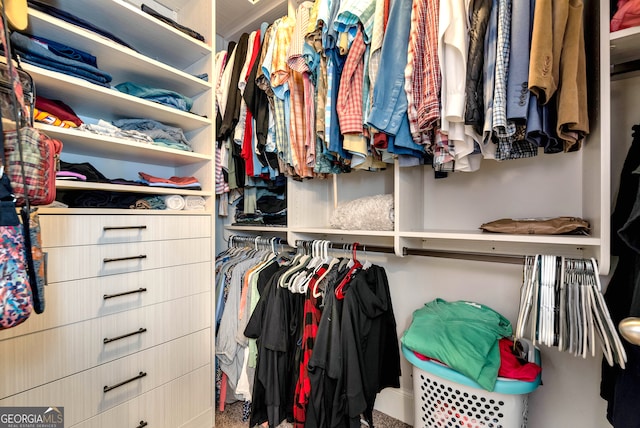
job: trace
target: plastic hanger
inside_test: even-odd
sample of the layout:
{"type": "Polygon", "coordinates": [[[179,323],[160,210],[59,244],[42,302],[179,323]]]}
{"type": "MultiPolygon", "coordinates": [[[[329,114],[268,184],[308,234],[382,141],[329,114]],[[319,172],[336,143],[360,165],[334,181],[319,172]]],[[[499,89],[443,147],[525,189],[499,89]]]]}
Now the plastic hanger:
{"type": "Polygon", "coordinates": [[[293,277],[290,279],[289,290],[295,293],[305,294],[308,287],[308,284],[317,268],[322,260],[321,249],[322,241],[313,240],[311,244],[312,248],[312,253],[311,258],[305,267],[301,270],[293,277]]]}
{"type": "Polygon", "coordinates": [[[566,309],[566,260],[564,256],[561,259],[560,283],[559,308],[559,320],[558,349],[561,351],[565,351],[567,342],[566,309]]]}
{"type": "Polygon", "coordinates": [[[356,271],[362,267],[362,265],[357,259],[356,255],[358,243],[357,242],[353,244],[352,251],[352,256],[351,265],[347,273],[343,279],[338,285],[335,290],[336,297],[340,300],[344,299],[344,288],[351,280],[356,271]]]}
{"type": "Polygon", "coordinates": [[[372,265],[372,264],[368,259],[366,251],[366,245],[363,245],[363,250],[365,261],[362,267],[363,270],[368,270],[372,265]]]}
{"type": "Polygon", "coordinates": [[[595,282],[596,300],[598,309],[602,315],[604,324],[606,325],[605,332],[611,343],[612,349],[617,361],[621,368],[625,368],[627,359],[627,355],[619,336],[610,316],[607,306],[601,291],[602,290],[596,261],[593,258],[590,260],[593,271],[594,284],[595,282]]]}
{"type": "Polygon", "coordinates": [[[291,266],[283,274],[278,281],[278,285],[284,288],[288,288],[289,284],[289,280],[294,274],[298,272],[305,267],[311,257],[306,253],[307,241],[297,241],[296,244],[297,248],[303,252],[299,256],[293,259],[291,266]]]}
{"type": "Polygon", "coordinates": [[[328,249],[329,241],[314,241],[316,245],[315,247],[316,253],[313,259],[307,267],[306,276],[298,285],[296,291],[305,295],[311,282],[315,277],[314,288],[318,281],[317,273],[326,263],[328,255],[328,249]]]}
{"type": "Polygon", "coordinates": [[[536,255],[536,270],[533,276],[532,281],[531,302],[532,300],[532,313],[531,332],[530,336],[534,344],[539,343],[537,332],[538,327],[539,311],[540,307],[539,296],[540,281],[542,264],[542,255],[536,255]]]}

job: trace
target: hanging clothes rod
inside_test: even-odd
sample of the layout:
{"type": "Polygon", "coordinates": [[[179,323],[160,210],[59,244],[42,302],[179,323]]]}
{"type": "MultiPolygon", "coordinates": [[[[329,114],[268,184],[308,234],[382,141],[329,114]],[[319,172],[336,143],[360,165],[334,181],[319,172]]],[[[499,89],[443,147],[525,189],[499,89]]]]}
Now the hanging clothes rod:
{"type": "MultiPolygon", "coordinates": [[[[405,256],[419,256],[460,260],[479,261],[497,263],[522,265],[525,259],[525,255],[494,254],[490,254],[471,252],[437,250],[414,248],[402,247],[402,254],[405,256]]],[[[336,250],[353,250],[355,245],[355,251],[372,252],[390,254],[395,254],[395,247],[389,246],[370,245],[355,242],[353,243],[338,243],[329,241],[328,248],[336,250]]],[[[234,242],[239,242],[247,244],[260,243],[267,246],[273,242],[279,246],[287,246],[293,249],[297,248],[300,243],[305,242],[313,242],[313,240],[297,240],[295,245],[290,245],[286,241],[279,238],[275,238],[238,236],[232,236],[229,240],[230,244],[234,242]]]]}
{"type": "Polygon", "coordinates": [[[497,263],[522,265],[526,256],[520,255],[496,254],[489,254],[469,252],[446,251],[442,250],[432,250],[403,247],[403,255],[414,255],[430,257],[456,259],[461,260],[480,261],[497,263]]]}
{"type": "MultiPolygon", "coordinates": [[[[462,260],[479,261],[510,264],[515,264],[522,265],[524,261],[524,255],[489,254],[470,252],[463,252],[439,250],[433,250],[403,247],[402,254],[406,256],[411,255],[430,257],[445,258],[462,260]]],[[[358,245],[354,248],[358,251],[392,254],[396,254],[394,247],[388,246],[379,246],[356,243],[352,244],[341,244],[331,242],[328,247],[334,249],[345,249],[350,245],[358,245]]]]}

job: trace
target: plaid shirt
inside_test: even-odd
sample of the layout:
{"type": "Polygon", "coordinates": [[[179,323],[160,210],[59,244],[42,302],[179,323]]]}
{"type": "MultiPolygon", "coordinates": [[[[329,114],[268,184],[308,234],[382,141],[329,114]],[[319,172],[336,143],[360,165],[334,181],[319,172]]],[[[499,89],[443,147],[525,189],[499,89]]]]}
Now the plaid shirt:
{"type": "Polygon", "coordinates": [[[414,0],[412,7],[410,36],[408,48],[408,61],[405,70],[405,91],[407,95],[409,124],[413,140],[419,144],[428,144],[429,140],[425,132],[431,131],[440,121],[440,66],[437,52],[438,40],[439,0],[414,0]]]}
{"type": "Polygon", "coordinates": [[[308,72],[309,68],[304,56],[304,49],[306,44],[305,39],[309,25],[310,11],[312,3],[307,1],[300,4],[298,7],[296,14],[296,22],[290,41],[288,52],[288,64],[290,68],[301,73],[308,72]]]}
{"type": "Polygon", "coordinates": [[[359,134],[363,133],[362,89],[363,85],[363,77],[364,67],[363,58],[366,48],[362,32],[360,27],[358,27],[357,33],[348,54],[343,70],[340,82],[336,107],[339,119],[341,134],[347,134],[352,133],[359,134]]]}
{"type": "Polygon", "coordinates": [[[498,28],[497,51],[495,70],[495,82],[493,108],[493,132],[500,137],[512,137],[515,133],[515,125],[507,120],[507,80],[509,65],[510,44],[511,0],[499,0],[498,5],[498,28]]]}
{"type": "Polygon", "coordinates": [[[284,84],[287,80],[289,76],[288,55],[289,47],[296,22],[295,19],[285,16],[282,19],[276,31],[272,56],[271,79],[271,85],[275,88],[284,84]]]}
{"type": "MultiPolygon", "coordinates": [[[[376,3],[376,7],[374,13],[374,23],[371,37],[368,70],[369,78],[371,83],[370,86],[370,99],[374,89],[374,85],[380,63],[380,55],[384,36],[385,16],[384,14],[385,4],[388,0],[378,0],[376,3]]],[[[369,105],[372,100],[368,99],[369,105]]]]}
{"type": "Polygon", "coordinates": [[[358,25],[362,24],[364,42],[368,44],[370,42],[373,31],[376,5],[376,0],[342,0],[337,16],[333,24],[335,29],[339,32],[348,32],[354,38],[359,30],[358,25]]]}
{"type": "Polygon", "coordinates": [[[425,51],[423,69],[425,80],[424,84],[425,90],[422,101],[418,104],[418,119],[419,129],[424,132],[430,131],[439,126],[440,116],[440,105],[441,73],[438,55],[438,42],[439,0],[428,0],[425,9],[425,43],[424,47],[425,51]]]}

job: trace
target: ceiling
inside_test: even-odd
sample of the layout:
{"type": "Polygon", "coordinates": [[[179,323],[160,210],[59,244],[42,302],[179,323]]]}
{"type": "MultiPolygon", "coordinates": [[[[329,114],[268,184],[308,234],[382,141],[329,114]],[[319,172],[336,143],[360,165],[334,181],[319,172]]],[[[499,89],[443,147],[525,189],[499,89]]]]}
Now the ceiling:
{"type": "MultiPolygon", "coordinates": [[[[262,22],[272,23],[277,19],[287,14],[288,10],[288,4],[287,0],[259,0],[256,4],[252,4],[247,0],[216,0],[216,34],[228,41],[237,41],[243,32],[250,32],[259,28],[262,22]]],[[[296,4],[298,2],[294,1],[292,3],[296,4]]]]}

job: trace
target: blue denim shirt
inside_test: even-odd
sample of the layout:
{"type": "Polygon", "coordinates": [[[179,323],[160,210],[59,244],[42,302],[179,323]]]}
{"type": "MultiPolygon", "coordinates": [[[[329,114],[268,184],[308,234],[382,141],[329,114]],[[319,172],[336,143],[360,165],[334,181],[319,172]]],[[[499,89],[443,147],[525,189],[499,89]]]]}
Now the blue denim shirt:
{"type": "Polygon", "coordinates": [[[425,148],[415,143],[410,135],[407,112],[408,104],[406,93],[404,89],[404,72],[407,62],[409,33],[411,25],[412,0],[395,0],[392,4],[390,11],[381,52],[380,62],[385,67],[380,67],[376,80],[373,96],[373,103],[367,122],[371,126],[394,137],[390,139],[389,151],[398,154],[410,154],[419,155],[425,148]]]}

